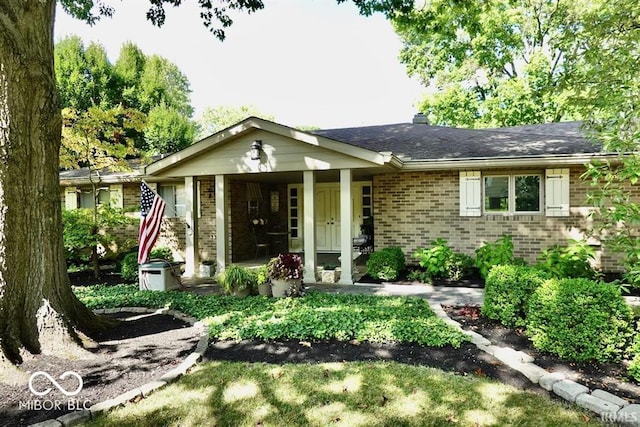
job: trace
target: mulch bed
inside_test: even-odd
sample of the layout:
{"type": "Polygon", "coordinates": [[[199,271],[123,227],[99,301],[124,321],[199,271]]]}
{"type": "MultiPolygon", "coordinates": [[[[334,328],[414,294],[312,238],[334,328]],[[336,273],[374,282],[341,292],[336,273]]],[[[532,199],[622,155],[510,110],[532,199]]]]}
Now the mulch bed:
{"type": "Polygon", "coordinates": [[[101,334],[97,339],[100,345],[93,353],[95,357],[89,360],[70,360],[44,355],[27,355],[20,369],[27,373],[18,385],[8,385],[0,382],[0,426],[23,426],[60,416],[71,411],[68,406],[84,408],[111,398],[161,377],[166,372],[176,366],[194,350],[198,340],[197,331],[191,325],[167,315],[120,313],[114,317],[124,320],[113,328],[101,334]],[[72,397],[66,396],[42,376],[34,377],[33,388],[37,391],[52,390],[48,395],[39,397],[30,392],[28,385],[29,375],[38,371],[46,372],[68,391],[76,390],[79,384],[73,376],[61,381],[59,376],[68,370],[78,373],[83,381],[83,387],[79,394],[72,397]],[[46,409],[39,408],[37,402],[46,409]]]}
{"type": "Polygon", "coordinates": [[[511,347],[529,354],[535,358],[534,363],[550,372],[557,372],[564,373],[567,377],[592,389],[603,389],[628,400],[632,403],[640,403],[640,386],[632,379],[627,376],[626,367],[621,363],[576,363],[568,362],[552,354],[539,351],[535,349],[529,340],[524,329],[512,329],[504,327],[499,323],[481,316],[479,307],[475,306],[454,307],[445,305],[445,310],[452,319],[457,321],[466,329],[473,330],[491,341],[494,345],[511,347]]]}

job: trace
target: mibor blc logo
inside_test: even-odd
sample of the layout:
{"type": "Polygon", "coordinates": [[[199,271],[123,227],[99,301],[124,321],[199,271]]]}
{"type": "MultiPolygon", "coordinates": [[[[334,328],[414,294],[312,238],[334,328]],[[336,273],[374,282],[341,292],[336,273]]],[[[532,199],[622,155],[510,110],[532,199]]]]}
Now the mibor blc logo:
{"type": "Polygon", "coordinates": [[[33,383],[36,378],[41,376],[46,378],[50,383],[66,396],[70,397],[79,394],[83,387],[83,382],[82,378],[78,373],[71,371],[65,372],[59,376],[59,380],[64,380],[70,377],[76,378],[78,382],[78,387],[74,390],[68,391],[57,382],[52,376],[45,372],[41,371],[36,371],[30,376],[29,383],[29,390],[35,395],[40,396],[47,396],[52,390],[51,386],[43,390],[38,390],[35,388],[33,383]]]}

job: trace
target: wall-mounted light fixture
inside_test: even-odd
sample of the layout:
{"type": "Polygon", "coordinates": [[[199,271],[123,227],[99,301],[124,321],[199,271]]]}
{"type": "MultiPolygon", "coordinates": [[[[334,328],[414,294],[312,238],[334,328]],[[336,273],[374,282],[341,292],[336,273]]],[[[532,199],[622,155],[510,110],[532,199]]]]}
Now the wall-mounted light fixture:
{"type": "Polygon", "coordinates": [[[262,146],[262,141],[260,140],[254,140],[251,145],[250,153],[251,157],[251,160],[260,160],[261,156],[262,146]]]}

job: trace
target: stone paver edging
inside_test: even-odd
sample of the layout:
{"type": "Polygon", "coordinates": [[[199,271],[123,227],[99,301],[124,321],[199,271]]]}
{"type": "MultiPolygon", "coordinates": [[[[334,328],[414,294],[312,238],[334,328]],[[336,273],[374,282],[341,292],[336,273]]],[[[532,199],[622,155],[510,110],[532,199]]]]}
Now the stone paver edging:
{"type": "Polygon", "coordinates": [[[488,339],[475,332],[463,329],[459,322],[453,320],[445,312],[440,303],[429,301],[429,305],[439,318],[458,329],[470,337],[472,342],[480,349],[493,356],[509,367],[520,372],[532,382],[568,401],[574,403],[599,415],[603,421],[616,423],[626,426],[640,426],[640,404],[632,404],[606,391],[598,389],[591,391],[583,385],[568,379],[561,373],[550,373],[533,363],[535,359],[526,353],[510,348],[492,345],[488,339]]]}
{"type": "Polygon", "coordinates": [[[164,309],[152,309],[141,307],[124,307],[120,308],[94,310],[94,314],[112,314],[121,312],[159,314],[166,314],[190,324],[196,328],[200,337],[196,349],[177,366],[164,374],[159,380],[155,380],[113,398],[94,404],[87,410],[71,412],[62,416],[30,425],[29,427],[65,427],[77,425],[121,405],[125,405],[132,400],[145,397],[185,374],[202,358],[208,346],[209,338],[205,325],[195,318],[174,310],[164,309]]]}

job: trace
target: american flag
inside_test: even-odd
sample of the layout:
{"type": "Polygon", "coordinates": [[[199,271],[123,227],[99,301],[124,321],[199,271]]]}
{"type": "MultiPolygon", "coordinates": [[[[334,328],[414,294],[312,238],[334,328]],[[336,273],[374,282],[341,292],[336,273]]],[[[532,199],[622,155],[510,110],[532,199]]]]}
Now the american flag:
{"type": "Polygon", "coordinates": [[[154,245],[160,232],[161,224],[162,219],[166,205],[162,198],[155,193],[145,182],[141,182],[141,219],[139,233],[139,244],[138,263],[141,264],[147,262],[151,249],[154,245]]]}

